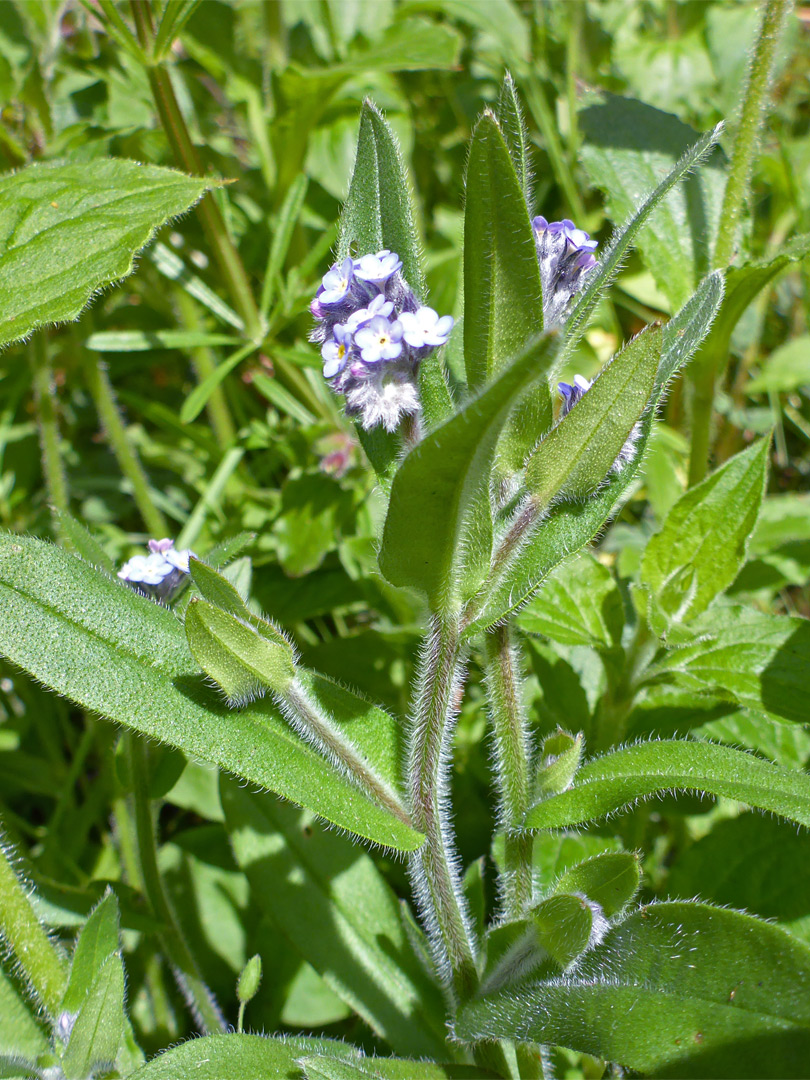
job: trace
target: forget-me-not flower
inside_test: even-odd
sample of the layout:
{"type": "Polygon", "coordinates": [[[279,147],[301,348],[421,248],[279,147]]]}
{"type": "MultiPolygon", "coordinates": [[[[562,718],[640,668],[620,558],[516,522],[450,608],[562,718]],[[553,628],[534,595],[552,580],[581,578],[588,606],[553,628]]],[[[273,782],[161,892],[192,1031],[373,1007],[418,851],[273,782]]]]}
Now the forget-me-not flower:
{"type": "Polygon", "coordinates": [[[352,332],[345,324],[336,324],[333,329],[333,339],[324,343],[321,352],[324,361],[323,374],[325,378],[330,379],[336,375],[345,367],[352,344],[352,332]]]}
{"type": "Polygon", "coordinates": [[[322,306],[329,306],[340,303],[347,296],[354,272],[353,260],[347,257],[339,267],[333,267],[323,278],[322,288],[315,300],[322,306]]]}
{"type": "Polygon", "coordinates": [[[570,310],[573,297],[583,286],[585,277],[597,263],[594,252],[599,242],[590,239],[589,234],[577,228],[570,219],[550,223],[544,216],[536,216],[532,222],[539,262],[542,289],[544,326],[547,330],[562,323],[570,310]]]}
{"type": "Polygon", "coordinates": [[[402,353],[402,345],[403,329],[399,321],[390,322],[387,318],[377,315],[355,332],[354,339],[360,352],[362,360],[366,363],[377,363],[384,360],[396,360],[402,353]]]}
{"type": "Polygon", "coordinates": [[[438,347],[444,345],[447,341],[454,325],[454,318],[448,315],[440,318],[435,310],[426,306],[422,306],[415,312],[403,312],[399,319],[403,329],[403,338],[408,345],[415,349],[420,349],[426,347],[438,347]]]}
{"type": "Polygon", "coordinates": [[[152,539],[148,543],[150,555],[137,555],[128,560],[119,571],[117,576],[143,595],[160,600],[169,600],[189,573],[189,560],[193,553],[189,550],[175,551],[173,540],[166,538],[159,540],[152,539]]]}
{"type": "Polygon", "coordinates": [[[354,262],[354,273],[359,279],[374,283],[380,283],[385,281],[400,270],[403,265],[397,254],[392,252],[387,249],[383,249],[375,254],[364,255],[354,262]]]}

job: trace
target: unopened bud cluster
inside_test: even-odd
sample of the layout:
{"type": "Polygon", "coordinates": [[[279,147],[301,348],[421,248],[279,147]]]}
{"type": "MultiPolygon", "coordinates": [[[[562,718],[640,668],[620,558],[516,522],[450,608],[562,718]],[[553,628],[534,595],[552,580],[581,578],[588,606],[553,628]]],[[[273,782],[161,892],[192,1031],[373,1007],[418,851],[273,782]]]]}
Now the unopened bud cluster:
{"type": "Polygon", "coordinates": [[[544,329],[548,330],[562,323],[570,309],[573,298],[583,286],[585,278],[598,263],[594,254],[598,241],[591,240],[589,234],[578,228],[568,219],[556,222],[548,222],[544,216],[536,216],[532,222],[540,268],[543,302],[544,329]]]}
{"type": "Polygon", "coordinates": [[[421,305],[401,273],[402,263],[397,254],[386,249],[355,259],[348,257],[327,272],[310,307],[317,324],[310,340],[321,345],[324,375],[336,392],[345,394],[347,415],[358,416],[363,428],[370,429],[382,424],[388,431],[394,431],[404,416],[416,414],[420,407],[416,377],[419,365],[434,349],[446,343],[454,324],[452,316],[441,317],[431,308],[421,305]]]}

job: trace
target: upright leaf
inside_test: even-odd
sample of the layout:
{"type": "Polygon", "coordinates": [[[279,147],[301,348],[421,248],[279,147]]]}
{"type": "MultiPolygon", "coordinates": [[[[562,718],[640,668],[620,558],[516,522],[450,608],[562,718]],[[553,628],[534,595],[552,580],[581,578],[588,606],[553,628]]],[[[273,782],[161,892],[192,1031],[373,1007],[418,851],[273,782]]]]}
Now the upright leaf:
{"type": "Polygon", "coordinates": [[[609,931],[601,944],[585,954],[571,975],[472,1002],[462,1008],[454,1029],[461,1039],[519,1038],[557,1044],[606,1059],[648,1075],[679,1077],[801,1078],[805,1075],[810,1046],[810,999],[805,990],[810,980],[810,949],[779,928],[741,913],[694,903],[661,903],[646,906],[609,931]]]}
{"type": "Polygon", "coordinates": [[[798,770],[780,766],[731,747],[697,741],[663,740],[630,745],[593,759],[580,768],[570,789],[547,798],[530,809],[524,823],[527,829],[568,827],[593,821],[632,805],[639,799],[672,790],[706,792],[713,795],[721,795],[782,816],[799,824],[810,825],[810,776],[798,770]]]}
{"type": "Polygon", "coordinates": [[[89,916],[78,938],[72,961],[68,984],[62,1002],[62,1010],[76,1012],[107,961],[120,948],[118,906],[115,894],[110,889],[89,916]]]}
{"type": "Polygon", "coordinates": [[[42,1053],[48,1051],[49,1043],[43,1030],[9,978],[0,967],[0,1071],[8,1060],[33,1062],[42,1053]]]}
{"type": "MultiPolygon", "coordinates": [[[[607,211],[614,222],[626,220],[636,208],[639,193],[652,188],[663,173],[669,170],[697,139],[697,133],[674,116],[636,100],[608,95],[605,102],[583,110],[578,116],[584,140],[581,150],[582,163],[592,182],[607,195],[607,211]]],[[[638,237],[637,246],[660,287],[677,307],[684,303],[710,267],[712,251],[717,232],[726,179],[725,172],[719,162],[711,162],[669,194],[638,237]]]]}
{"type": "Polygon", "coordinates": [[[128,275],[133,270],[135,254],[146,245],[158,227],[187,210],[218,181],[188,176],[177,171],[125,160],[103,158],[75,163],[38,163],[0,178],[0,345],[19,340],[40,326],[75,319],[96,291],[128,275]]]}
{"type": "Polygon", "coordinates": [[[237,861],[251,882],[254,897],[293,944],[328,983],[395,1051],[434,1056],[443,1054],[443,1020],[438,991],[427,979],[410,947],[399,915],[398,902],[370,859],[357,848],[312,826],[305,816],[279,804],[260,799],[232,783],[221,784],[223,808],[237,861]]]}
{"type": "Polygon", "coordinates": [[[465,404],[454,416],[434,430],[410,451],[395,474],[379,557],[381,571],[392,584],[417,588],[426,594],[436,606],[457,606],[461,571],[466,570],[468,586],[487,571],[491,547],[492,526],[487,503],[482,511],[482,494],[488,494],[491,465],[497,440],[508,414],[524,390],[545,377],[557,339],[548,334],[526,347],[479,395],[465,404]],[[475,509],[478,517],[470,521],[475,509]]]}
{"type": "Polygon", "coordinates": [[[67,1080],[83,1080],[103,1069],[109,1069],[116,1059],[124,1034],[125,1017],[124,1010],[124,970],[120,955],[114,954],[108,958],[99,971],[78,1012],[62,1062],[62,1069],[67,1080]]]}
{"type": "Polygon", "coordinates": [[[376,106],[368,98],[363,104],[356,158],[348,195],[341,214],[337,253],[338,262],[353,253],[358,256],[387,248],[397,253],[403,262],[403,275],[418,295],[424,295],[424,280],[421,266],[419,240],[415,228],[409,183],[397,141],[390,127],[376,106]]]}
{"type": "Polygon", "coordinates": [[[583,894],[599,905],[606,917],[611,918],[625,908],[640,888],[641,872],[639,856],[633,852],[603,852],[565,870],[554,884],[554,892],[583,894]]]}
{"type": "Polygon", "coordinates": [[[532,194],[531,190],[532,176],[531,154],[532,150],[521,106],[514,81],[511,74],[507,71],[501,88],[496,111],[497,118],[511,157],[524,197],[529,213],[532,207],[532,194]]]}
{"type": "Polygon", "coordinates": [[[763,439],[725,463],[711,475],[681,496],[670,511],[660,531],[648,543],[641,566],[641,580],[650,590],[655,612],[676,623],[688,622],[706,609],[713,599],[733,582],[745,561],[748,538],[754,528],[764,493],[768,464],[769,440],[763,439]]]}
{"type": "Polygon", "coordinates": [[[467,616],[469,633],[490,627],[521,606],[535,593],[546,576],[569,555],[580,549],[597,535],[633,487],[649,438],[655,409],[667,384],[691,357],[708,331],[723,295],[723,276],[716,272],[703,281],[696,293],[680,312],[664,326],[660,363],[649,409],[642,420],[635,458],[624,470],[611,476],[596,494],[580,504],[563,504],[553,509],[540,527],[492,579],[470,605],[467,616]]]}

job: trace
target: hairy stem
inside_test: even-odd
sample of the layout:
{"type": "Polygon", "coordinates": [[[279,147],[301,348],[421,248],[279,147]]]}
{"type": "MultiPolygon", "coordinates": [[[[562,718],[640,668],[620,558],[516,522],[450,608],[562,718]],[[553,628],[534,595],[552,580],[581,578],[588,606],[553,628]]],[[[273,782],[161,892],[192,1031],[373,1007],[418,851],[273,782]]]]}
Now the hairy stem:
{"type": "Polygon", "coordinates": [[[418,677],[414,716],[409,748],[408,771],[415,827],[426,835],[426,843],[412,857],[411,874],[417,899],[433,945],[435,957],[446,984],[452,986],[461,1002],[469,998],[477,986],[476,951],[472,927],[461,885],[448,817],[449,803],[449,764],[452,734],[461,694],[463,662],[457,626],[435,620],[423,654],[418,677]]]}
{"type": "MultiPolygon", "coordinates": [[[[195,208],[202,227],[235,307],[244,322],[246,335],[253,341],[258,342],[264,337],[262,323],[244,264],[228,233],[225,221],[214,197],[204,197],[195,208]]],[[[168,70],[159,63],[150,63],[146,69],[150,85],[162,126],[178,165],[190,174],[203,175],[202,166],[176,98],[168,70]]],[[[130,0],[139,42],[147,56],[151,56],[154,42],[154,31],[149,0],[130,0]]]]}
{"type": "Polygon", "coordinates": [[[114,455],[122,472],[131,484],[133,497],[144,524],[153,537],[158,538],[170,535],[165,518],[155,505],[150,492],[148,480],[134,447],[130,444],[106,370],[102,362],[86,350],[84,356],[85,374],[89,391],[96,407],[101,424],[114,455]]]}
{"type": "MultiPolygon", "coordinates": [[[[66,476],[60,448],[60,438],[55,397],[53,373],[47,354],[47,336],[43,329],[34,334],[30,347],[33,373],[33,383],[44,479],[49,501],[55,511],[65,513],[69,511],[69,496],[66,476]]],[[[58,512],[53,521],[56,532],[60,532],[58,512]]]]}
{"type": "MultiPolygon", "coordinates": [[[[720,216],[720,228],[713,259],[715,268],[723,269],[729,265],[734,253],[741,218],[749,189],[758,149],[761,131],[770,104],[768,92],[774,74],[780,36],[792,6],[791,0],[765,0],[759,34],[754,48],[720,216]]],[[[728,344],[714,354],[705,358],[694,374],[694,393],[692,403],[692,428],[688,485],[693,486],[701,481],[708,472],[711,443],[711,427],[717,374],[726,363],[728,344]]]]}
{"type": "Polygon", "coordinates": [[[519,918],[532,899],[532,834],[518,832],[528,809],[529,791],[530,734],[522,697],[518,645],[509,624],[504,624],[485,634],[486,674],[490,717],[493,727],[495,776],[498,795],[498,818],[500,827],[505,831],[505,868],[501,884],[501,901],[504,917],[519,918]]]}
{"type": "Polygon", "coordinates": [[[133,806],[135,854],[140,885],[155,917],[163,923],[165,928],[160,935],[162,947],[174,969],[179,985],[200,1028],[204,1033],[225,1031],[227,1026],[212,993],[205,984],[195,960],[184,937],[164,885],[157,858],[157,845],[152,803],[148,789],[148,747],[144,740],[130,732],[125,732],[124,737],[133,788],[133,806]]]}
{"type": "Polygon", "coordinates": [[[34,912],[27,890],[20,881],[12,864],[10,850],[0,833],[0,938],[10,950],[19,965],[26,982],[52,1019],[58,1015],[67,980],[67,970],[65,962],[34,912]]]}

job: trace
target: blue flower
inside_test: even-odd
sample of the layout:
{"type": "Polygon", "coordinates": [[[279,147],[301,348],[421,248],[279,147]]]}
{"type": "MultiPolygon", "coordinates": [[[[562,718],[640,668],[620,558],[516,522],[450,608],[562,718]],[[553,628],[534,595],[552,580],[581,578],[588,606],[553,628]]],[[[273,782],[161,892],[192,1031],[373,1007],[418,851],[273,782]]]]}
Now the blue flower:
{"type": "Polygon", "coordinates": [[[558,389],[563,399],[561,415],[566,415],[581,398],[586,391],[589,390],[592,384],[582,376],[578,374],[574,376],[574,381],[573,385],[565,383],[558,383],[558,389]]]}
{"type": "Polygon", "coordinates": [[[354,261],[354,273],[360,280],[376,283],[387,281],[390,277],[399,271],[403,265],[396,253],[392,253],[386,248],[374,254],[367,254],[354,261]]]}
{"type": "Polygon", "coordinates": [[[403,340],[414,349],[428,347],[434,348],[444,345],[448,339],[454,325],[454,318],[448,315],[440,318],[435,310],[429,307],[423,306],[413,313],[404,312],[398,317],[403,329],[403,340]]]}
{"type": "Polygon", "coordinates": [[[178,551],[174,550],[174,543],[170,538],[159,540],[150,540],[148,544],[150,555],[135,555],[123,565],[117,576],[137,591],[152,598],[163,600],[170,599],[189,572],[189,559],[194,554],[190,550],[178,551]]]}
{"type": "Polygon", "coordinates": [[[532,221],[540,267],[543,301],[544,327],[548,329],[563,322],[570,308],[573,297],[583,286],[585,277],[596,264],[597,260],[593,253],[598,245],[584,230],[578,229],[570,219],[549,223],[545,217],[537,216],[532,221]]]}
{"type": "Polygon", "coordinates": [[[325,378],[331,379],[344,369],[352,343],[352,333],[348,326],[343,324],[336,324],[333,330],[333,340],[324,343],[321,352],[324,361],[323,374],[325,378]]]}
{"type": "Polygon", "coordinates": [[[403,331],[401,323],[397,321],[392,323],[383,316],[377,315],[355,333],[354,340],[360,351],[362,360],[368,364],[397,359],[402,353],[403,347],[402,343],[403,331]]]}
{"type": "Polygon", "coordinates": [[[346,296],[350,287],[354,271],[353,259],[347,257],[339,268],[336,263],[322,279],[322,288],[315,300],[323,307],[340,303],[346,296]]]}
{"type": "Polygon", "coordinates": [[[376,316],[382,316],[387,318],[392,314],[394,306],[393,301],[387,301],[384,295],[381,293],[374,297],[366,308],[362,308],[350,314],[345,325],[353,333],[362,326],[368,323],[376,316]]]}

